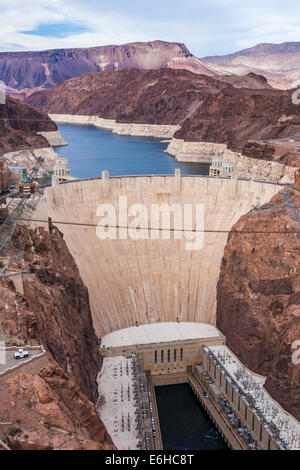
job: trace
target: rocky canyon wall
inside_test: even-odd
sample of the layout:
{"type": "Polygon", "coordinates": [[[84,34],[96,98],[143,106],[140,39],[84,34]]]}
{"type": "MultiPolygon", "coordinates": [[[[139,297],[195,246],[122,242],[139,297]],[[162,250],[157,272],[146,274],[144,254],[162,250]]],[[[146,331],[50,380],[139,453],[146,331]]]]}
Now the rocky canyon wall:
{"type": "Polygon", "coordinates": [[[113,119],[120,123],[171,125],[177,125],[192,114],[207,96],[218,93],[223,89],[232,88],[229,84],[220,82],[211,77],[195,74],[185,70],[172,70],[168,69],[152,70],[141,70],[134,68],[124,70],[99,73],[90,73],[74,79],[67,80],[51,89],[36,92],[29,96],[26,101],[32,106],[41,111],[53,114],[66,114],[96,116],[106,119],[113,119]]]}
{"type": "Polygon", "coordinates": [[[0,282],[0,326],[6,345],[36,345],[43,344],[49,354],[5,375],[0,375],[0,422],[7,421],[12,423],[8,437],[10,445],[14,448],[31,449],[83,449],[92,448],[96,449],[113,448],[113,444],[95,410],[93,404],[97,398],[97,390],[96,377],[101,366],[101,359],[91,317],[88,292],[81,279],[76,264],[71,256],[60,232],[50,224],[47,230],[40,227],[32,231],[22,226],[16,228],[14,235],[4,254],[10,259],[10,267],[21,269],[26,273],[23,277],[24,295],[18,295],[10,281],[0,282]],[[5,406],[9,402],[11,406],[5,406]]]}
{"type": "MultiPolygon", "coordinates": [[[[24,332],[23,326],[19,328],[23,323],[23,316],[20,316],[19,322],[13,324],[11,316],[7,321],[6,314],[2,320],[2,327],[8,336],[19,337],[24,340],[34,339],[46,347],[64,370],[69,373],[89,399],[95,400],[97,395],[95,377],[101,365],[101,359],[99,355],[90,312],[88,292],[81,279],[76,264],[70,254],[61,234],[55,227],[51,226],[49,232],[42,228],[34,230],[28,230],[23,227],[17,227],[10,245],[6,253],[12,260],[12,266],[29,270],[31,274],[23,277],[26,312],[31,311],[30,321],[24,320],[29,329],[23,338],[24,332]]],[[[5,314],[5,306],[9,299],[5,301],[2,296],[2,306],[1,311],[5,314]]],[[[19,298],[20,306],[25,305],[19,298]]],[[[15,300],[11,299],[13,307],[15,300]]]]}
{"type": "Polygon", "coordinates": [[[49,352],[47,354],[35,361],[31,361],[20,368],[5,375],[0,375],[0,427],[2,437],[12,450],[111,450],[115,448],[95,410],[93,405],[81,391],[77,384],[63,370],[53,358],[49,352]],[[6,423],[3,427],[2,423],[6,423]]]}
{"type": "Polygon", "coordinates": [[[217,327],[226,335],[228,347],[252,370],[267,377],[265,387],[282,406],[300,420],[300,367],[292,359],[294,341],[300,340],[300,243],[299,239],[300,221],[300,193],[286,190],[273,197],[269,203],[262,206],[260,210],[256,210],[243,216],[233,228],[235,230],[251,231],[255,229],[258,232],[270,231],[270,234],[256,233],[230,234],[221,265],[220,277],[217,288],[217,327]]]}
{"type": "Polygon", "coordinates": [[[236,176],[242,178],[246,178],[263,181],[277,183],[294,183],[294,175],[296,168],[290,167],[283,164],[265,159],[251,158],[229,149],[226,144],[221,144],[209,142],[187,142],[181,139],[173,138],[166,149],[166,153],[175,156],[176,160],[183,162],[206,162],[211,163],[213,157],[218,156],[223,157],[224,162],[233,164],[235,169],[236,176]]]}
{"type": "Polygon", "coordinates": [[[39,158],[41,157],[44,159],[43,162],[39,161],[38,168],[39,166],[38,175],[40,177],[48,174],[49,175],[52,170],[57,158],[57,154],[52,147],[44,147],[42,148],[17,150],[3,154],[3,158],[8,166],[24,167],[30,173],[37,164],[39,158]]]}
{"type": "Polygon", "coordinates": [[[29,172],[36,165],[37,160],[40,156],[44,156],[44,162],[38,163],[42,173],[50,173],[57,156],[52,147],[52,146],[65,145],[66,143],[62,138],[55,123],[51,120],[47,114],[38,111],[27,104],[19,101],[7,96],[5,104],[0,105],[0,155],[2,155],[7,165],[25,167],[29,172]]]}
{"type": "Polygon", "coordinates": [[[43,113],[24,103],[7,96],[6,99],[6,103],[0,106],[0,153],[6,153],[17,149],[32,148],[30,149],[48,147],[49,145],[46,139],[37,133],[40,131],[56,131],[57,127],[53,121],[51,121],[47,114],[43,113]]]}

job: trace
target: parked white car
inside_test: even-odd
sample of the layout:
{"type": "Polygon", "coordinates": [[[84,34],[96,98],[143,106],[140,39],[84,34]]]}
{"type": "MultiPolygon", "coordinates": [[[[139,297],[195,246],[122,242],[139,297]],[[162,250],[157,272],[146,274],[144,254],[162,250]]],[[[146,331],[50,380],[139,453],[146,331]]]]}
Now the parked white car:
{"type": "Polygon", "coordinates": [[[18,351],[14,353],[14,358],[17,359],[21,359],[29,357],[29,352],[25,350],[25,351],[22,349],[18,349],[18,351]]]}

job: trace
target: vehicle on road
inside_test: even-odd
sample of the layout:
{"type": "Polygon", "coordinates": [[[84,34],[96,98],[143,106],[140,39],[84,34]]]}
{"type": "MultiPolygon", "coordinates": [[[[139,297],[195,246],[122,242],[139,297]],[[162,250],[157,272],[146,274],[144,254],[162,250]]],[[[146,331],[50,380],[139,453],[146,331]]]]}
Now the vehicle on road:
{"type": "Polygon", "coordinates": [[[14,358],[18,360],[19,359],[21,359],[29,357],[29,352],[25,350],[25,352],[23,349],[19,348],[14,354],[14,358]]]}

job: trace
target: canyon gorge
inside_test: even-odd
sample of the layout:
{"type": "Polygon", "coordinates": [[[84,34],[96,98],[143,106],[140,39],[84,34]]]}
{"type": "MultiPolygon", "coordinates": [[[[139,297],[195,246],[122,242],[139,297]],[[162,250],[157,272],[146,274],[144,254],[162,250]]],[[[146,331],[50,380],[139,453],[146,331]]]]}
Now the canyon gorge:
{"type": "MultiPolygon", "coordinates": [[[[126,328],[163,322],[196,322],[216,326],[226,338],[226,344],[246,367],[266,378],[265,388],[285,410],[300,420],[300,367],[291,360],[293,347],[300,330],[299,174],[300,108],[292,102],[290,86],[294,75],[288,73],[298,56],[299,43],[277,47],[263,45],[228,56],[196,59],[182,43],[154,42],[36,52],[0,53],[0,78],[6,82],[9,94],[5,105],[0,105],[0,152],[4,156],[6,185],[8,181],[7,165],[24,167],[31,171],[43,155],[42,169],[50,177],[58,157],[53,147],[66,144],[58,130],[57,123],[92,125],[120,135],[156,137],[168,142],[165,152],[182,162],[197,163],[219,157],[236,169],[233,175],[220,178],[204,175],[171,175],[109,176],[108,172],[90,178],[65,181],[56,175],[39,194],[33,220],[29,225],[17,224],[12,237],[1,253],[1,263],[9,261],[10,269],[22,271],[23,293],[18,292],[13,280],[0,279],[0,332],[8,348],[19,346],[43,348],[41,354],[23,366],[0,374],[0,423],[9,423],[5,441],[13,449],[42,449],[115,450],[115,445],[94,405],[104,400],[98,393],[99,372],[104,360],[99,351],[103,336],[126,328]],[[103,203],[114,207],[119,222],[119,200],[126,195],[128,205],[140,204],[150,210],[151,205],[202,204],[204,213],[203,247],[197,251],[185,250],[186,239],[141,238],[100,239],[97,235],[98,207],[103,203]],[[278,66],[280,59],[287,68],[286,75],[278,66]]],[[[170,227],[176,230],[174,217],[170,227]]]]}
{"type": "Polygon", "coordinates": [[[6,249],[5,255],[11,258],[13,268],[29,270],[31,274],[23,278],[24,295],[20,295],[15,289],[12,282],[0,282],[0,324],[7,346],[18,344],[44,345],[47,351],[43,356],[23,367],[0,376],[1,388],[1,403],[10,403],[9,407],[0,407],[0,422],[11,422],[8,437],[9,446],[16,449],[114,449],[113,444],[94,408],[93,404],[97,397],[96,377],[101,364],[89,306],[89,296],[86,288],[83,284],[74,260],[70,254],[61,234],[56,227],[50,226],[47,232],[43,227],[32,230],[22,227],[17,228],[9,245],[6,249]]]}

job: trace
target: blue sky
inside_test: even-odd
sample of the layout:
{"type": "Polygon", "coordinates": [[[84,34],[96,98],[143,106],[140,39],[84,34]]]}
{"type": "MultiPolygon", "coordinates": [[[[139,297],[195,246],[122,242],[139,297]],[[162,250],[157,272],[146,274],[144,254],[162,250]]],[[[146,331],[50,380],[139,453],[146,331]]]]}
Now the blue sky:
{"type": "Polygon", "coordinates": [[[148,1],[114,0],[108,1],[92,0],[0,0],[0,16],[1,20],[0,37],[0,51],[29,50],[36,50],[65,47],[84,47],[140,41],[148,41],[158,39],[185,43],[192,53],[199,57],[230,53],[263,42],[271,42],[300,41],[300,0],[254,0],[250,1],[232,0],[154,0],[148,1]]]}

